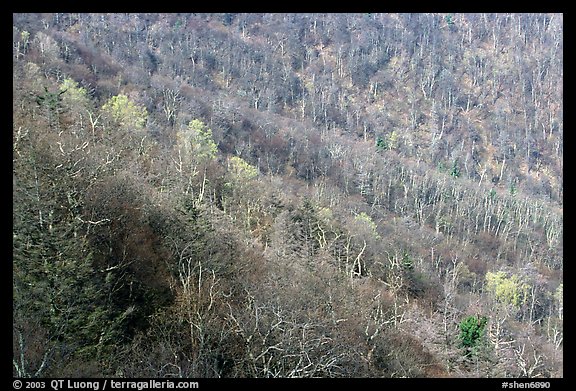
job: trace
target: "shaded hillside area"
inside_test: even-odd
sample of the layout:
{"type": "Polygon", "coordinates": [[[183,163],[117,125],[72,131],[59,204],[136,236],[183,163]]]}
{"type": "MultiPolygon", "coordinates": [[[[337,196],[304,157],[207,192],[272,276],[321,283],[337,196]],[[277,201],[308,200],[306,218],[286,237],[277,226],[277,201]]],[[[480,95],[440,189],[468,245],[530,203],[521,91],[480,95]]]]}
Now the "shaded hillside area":
{"type": "Polygon", "coordinates": [[[559,14],[52,14],[13,14],[13,375],[26,377],[563,377],[563,16],[559,14]]]}

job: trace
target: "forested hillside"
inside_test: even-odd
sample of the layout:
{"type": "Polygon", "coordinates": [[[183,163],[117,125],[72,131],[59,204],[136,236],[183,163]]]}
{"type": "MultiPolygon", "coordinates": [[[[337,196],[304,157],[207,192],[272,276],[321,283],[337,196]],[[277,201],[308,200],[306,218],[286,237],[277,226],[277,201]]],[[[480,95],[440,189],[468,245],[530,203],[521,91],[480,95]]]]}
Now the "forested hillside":
{"type": "Polygon", "coordinates": [[[13,375],[26,377],[563,377],[563,14],[13,14],[13,375]]]}

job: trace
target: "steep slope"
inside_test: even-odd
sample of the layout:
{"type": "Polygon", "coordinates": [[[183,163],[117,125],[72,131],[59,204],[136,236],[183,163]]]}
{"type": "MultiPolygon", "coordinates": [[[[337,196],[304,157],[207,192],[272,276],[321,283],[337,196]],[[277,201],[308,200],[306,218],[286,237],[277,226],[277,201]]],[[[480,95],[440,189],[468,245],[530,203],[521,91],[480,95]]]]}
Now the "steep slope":
{"type": "Polygon", "coordinates": [[[14,374],[18,376],[236,377],[563,376],[563,220],[562,15],[544,14],[15,14],[13,28],[14,374]],[[477,346],[463,345],[463,327],[486,316],[485,330],[477,346]]]}

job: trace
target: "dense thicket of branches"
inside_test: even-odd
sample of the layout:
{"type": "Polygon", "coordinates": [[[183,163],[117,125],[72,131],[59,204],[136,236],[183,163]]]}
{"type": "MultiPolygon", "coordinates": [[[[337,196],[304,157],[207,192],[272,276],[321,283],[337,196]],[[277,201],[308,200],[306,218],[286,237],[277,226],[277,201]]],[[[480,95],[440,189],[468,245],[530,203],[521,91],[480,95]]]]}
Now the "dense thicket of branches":
{"type": "Polygon", "coordinates": [[[554,14],[15,14],[13,18],[13,371],[15,376],[238,377],[362,377],[563,376],[563,16],[554,14]],[[462,347],[460,335],[465,319],[486,319],[485,334],[474,339],[474,350],[462,347]]]}

